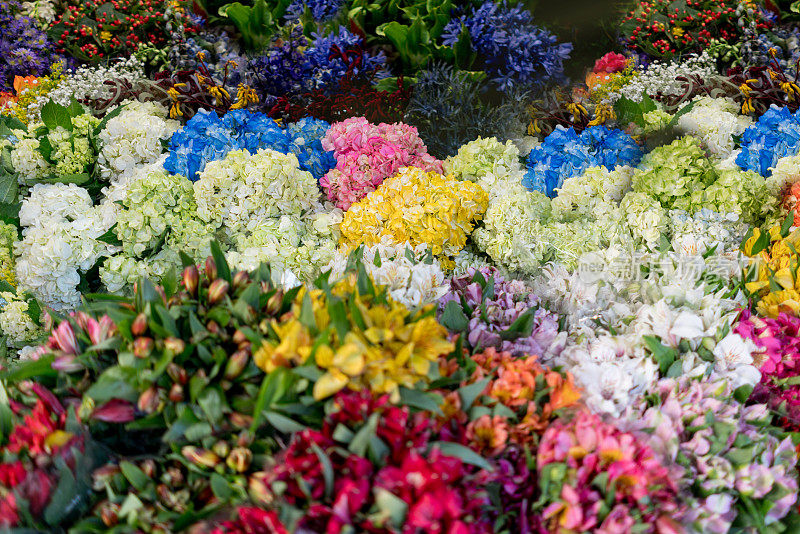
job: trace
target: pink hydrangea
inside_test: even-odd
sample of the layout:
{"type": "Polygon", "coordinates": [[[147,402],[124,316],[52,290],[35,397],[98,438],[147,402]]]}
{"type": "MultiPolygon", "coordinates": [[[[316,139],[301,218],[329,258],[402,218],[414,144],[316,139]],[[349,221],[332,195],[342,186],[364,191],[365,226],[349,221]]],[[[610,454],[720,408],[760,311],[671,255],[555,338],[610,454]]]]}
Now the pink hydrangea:
{"type": "Polygon", "coordinates": [[[324,150],[333,151],[337,162],[336,167],[323,176],[320,183],[329,199],[339,207],[345,210],[374,190],[387,178],[394,175],[403,167],[416,166],[428,171],[432,170],[443,173],[443,163],[429,154],[415,127],[400,123],[387,124],[383,123],[376,125],[369,122],[364,117],[354,117],[332,125],[321,142],[324,150]]]}
{"type": "Polygon", "coordinates": [[[602,72],[609,73],[614,73],[622,71],[626,68],[628,60],[624,55],[613,52],[609,52],[596,61],[593,72],[598,73],[602,72]]]}

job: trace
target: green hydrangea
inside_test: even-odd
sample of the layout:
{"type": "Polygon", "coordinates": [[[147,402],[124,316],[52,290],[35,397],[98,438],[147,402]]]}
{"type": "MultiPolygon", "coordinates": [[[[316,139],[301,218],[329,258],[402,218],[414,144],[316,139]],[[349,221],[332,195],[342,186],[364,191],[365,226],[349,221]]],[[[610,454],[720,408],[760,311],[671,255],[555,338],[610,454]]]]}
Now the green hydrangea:
{"type": "Polygon", "coordinates": [[[692,197],[716,181],[718,175],[712,163],[706,156],[699,141],[692,137],[688,136],[664,146],[658,147],[644,157],[639,168],[634,173],[632,180],[633,191],[647,194],[655,199],[666,209],[683,209],[690,212],[693,202],[692,197]]]}
{"type": "Polygon", "coordinates": [[[621,201],[620,206],[626,222],[636,244],[641,245],[650,250],[656,250],[660,243],[662,233],[667,230],[668,220],[667,212],[656,199],[644,193],[638,192],[629,192],[621,201]]]}
{"type": "Polygon", "coordinates": [[[445,163],[445,170],[447,174],[451,174],[458,179],[479,182],[481,178],[488,174],[503,175],[516,170],[522,170],[519,151],[515,144],[510,140],[505,143],[498,141],[496,137],[484,138],[479,138],[460,147],[456,155],[448,157],[445,163]]]}
{"type": "Polygon", "coordinates": [[[18,234],[17,227],[10,224],[0,223],[0,280],[7,282],[16,288],[15,262],[13,250],[14,244],[18,239],[18,234]]]}

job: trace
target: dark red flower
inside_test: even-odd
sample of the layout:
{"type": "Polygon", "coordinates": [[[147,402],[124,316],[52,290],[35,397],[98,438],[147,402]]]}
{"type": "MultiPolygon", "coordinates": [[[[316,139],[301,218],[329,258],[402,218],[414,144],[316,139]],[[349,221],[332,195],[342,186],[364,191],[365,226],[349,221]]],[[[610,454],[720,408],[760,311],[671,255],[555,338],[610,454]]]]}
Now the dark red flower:
{"type": "Polygon", "coordinates": [[[224,522],[213,530],[211,534],[288,534],[287,530],[278,518],[277,514],[273,511],[269,511],[254,507],[240,507],[237,511],[238,518],[236,520],[224,522]]]}

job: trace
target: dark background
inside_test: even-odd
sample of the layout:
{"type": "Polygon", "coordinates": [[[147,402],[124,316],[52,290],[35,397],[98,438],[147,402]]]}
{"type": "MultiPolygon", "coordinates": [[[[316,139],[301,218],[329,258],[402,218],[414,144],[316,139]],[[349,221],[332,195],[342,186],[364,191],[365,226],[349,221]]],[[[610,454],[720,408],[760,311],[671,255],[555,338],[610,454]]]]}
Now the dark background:
{"type": "Polygon", "coordinates": [[[595,60],[609,51],[619,51],[619,46],[616,41],[617,24],[625,11],[634,2],[617,0],[523,0],[526,6],[533,12],[535,21],[559,36],[561,41],[571,42],[574,47],[571,59],[565,65],[568,77],[580,79],[584,76],[586,69],[592,67],[595,60]]]}

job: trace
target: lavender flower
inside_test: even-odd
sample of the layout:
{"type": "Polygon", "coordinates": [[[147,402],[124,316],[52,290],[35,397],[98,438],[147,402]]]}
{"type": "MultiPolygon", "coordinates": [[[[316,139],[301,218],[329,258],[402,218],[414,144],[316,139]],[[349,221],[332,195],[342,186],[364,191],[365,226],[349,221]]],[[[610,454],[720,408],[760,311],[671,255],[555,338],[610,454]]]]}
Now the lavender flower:
{"type": "Polygon", "coordinates": [[[450,292],[439,300],[440,321],[451,330],[465,330],[465,342],[477,351],[492,347],[499,351],[508,351],[515,356],[530,355],[546,356],[556,349],[559,328],[557,316],[539,306],[539,300],[525,283],[519,280],[505,280],[494,267],[478,269],[470,269],[462,276],[450,280],[450,292]]]}
{"type": "Polygon", "coordinates": [[[343,0],[293,0],[287,9],[284,18],[288,21],[295,22],[299,20],[305,12],[307,8],[315,22],[325,22],[334,18],[339,12],[343,4],[343,0]]]}
{"type": "Polygon", "coordinates": [[[14,76],[40,76],[47,73],[52,64],[60,59],[53,49],[52,44],[44,33],[36,27],[36,22],[30,17],[20,15],[21,5],[15,0],[0,0],[0,91],[11,91],[14,76]]]}

